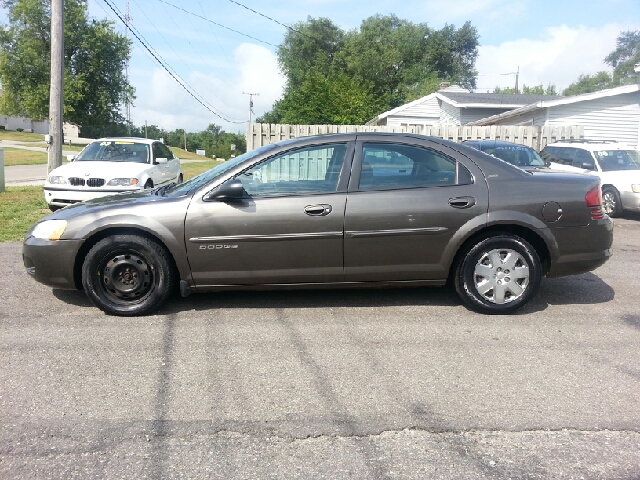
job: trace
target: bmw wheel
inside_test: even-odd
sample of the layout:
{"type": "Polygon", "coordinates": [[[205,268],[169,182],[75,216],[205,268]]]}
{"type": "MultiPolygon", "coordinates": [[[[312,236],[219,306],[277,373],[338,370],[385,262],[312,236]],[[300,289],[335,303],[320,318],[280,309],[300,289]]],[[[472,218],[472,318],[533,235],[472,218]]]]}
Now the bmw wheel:
{"type": "Polygon", "coordinates": [[[456,270],[455,281],[456,290],[461,299],[471,308],[481,313],[496,314],[512,313],[524,305],[534,296],[539,287],[542,275],[542,266],[538,255],[533,247],[522,238],[508,235],[501,235],[483,239],[468,249],[461,259],[456,270]]]}
{"type": "Polygon", "coordinates": [[[166,300],[174,288],[177,276],[174,269],[169,252],[163,246],[152,240],[135,235],[113,235],[98,242],[88,253],[82,266],[82,283],[88,297],[97,307],[110,314],[124,316],[131,316],[148,314],[160,307],[166,300]]]}

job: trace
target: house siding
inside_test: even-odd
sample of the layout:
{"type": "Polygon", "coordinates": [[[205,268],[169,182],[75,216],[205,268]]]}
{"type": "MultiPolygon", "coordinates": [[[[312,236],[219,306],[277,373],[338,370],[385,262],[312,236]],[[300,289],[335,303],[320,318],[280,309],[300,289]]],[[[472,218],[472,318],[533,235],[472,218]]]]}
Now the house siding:
{"type": "Polygon", "coordinates": [[[640,91],[588,101],[579,102],[572,104],[549,107],[547,126],[575,125],[583,125],[585,138],[597,140],[613,140],[635,146],[639,146],[640,108],[640,91]]]}
{"type": "Polygon", "coordinates": [[[461,125],[461,118],[460,108],[455,107],[446,102],[439,100],[440,108],[441,112],[440,117],[440,125],[461,125]]]}
{"type": "Polygon", "coordinates": [[[461,112],[461,116],[460,120],[463,125],[468,123],[477,121],[491,116],[496,115],[512,110],[512,108],[464,108],[461,112]]]}

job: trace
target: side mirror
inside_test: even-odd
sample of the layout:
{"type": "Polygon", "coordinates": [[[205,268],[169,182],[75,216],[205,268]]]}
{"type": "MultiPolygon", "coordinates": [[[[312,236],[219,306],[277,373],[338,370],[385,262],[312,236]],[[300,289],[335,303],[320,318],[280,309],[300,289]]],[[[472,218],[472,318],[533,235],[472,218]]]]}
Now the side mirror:
{"type": "Polygon", "coordinates": [[[156,164],[167,164],[168,160],[167,158],[163,157],[158,157],[160,158],[156,158],[155,161],[156,164]]]}
{"type": "Polygon", "coordinates": [[[233,179],[224,183],[209,193],[204,198],[205,201],[212,201],[216,200],[221,201],[231,201],[240,199],[244,197],[244,189],[241,181],[237,179],[233,179]]]}
{"type": "Polygon", "coordinates": [[[583,162],[581,168],[589,170],[595,170],[595,164],[591,162],[583,162]]]}
{"type": "Polygon", "coordinates": [[[72,162],[75,160],[76,156],[74,155],[68,155],[66,156],[67,160],[67,161],[72,162]]]}

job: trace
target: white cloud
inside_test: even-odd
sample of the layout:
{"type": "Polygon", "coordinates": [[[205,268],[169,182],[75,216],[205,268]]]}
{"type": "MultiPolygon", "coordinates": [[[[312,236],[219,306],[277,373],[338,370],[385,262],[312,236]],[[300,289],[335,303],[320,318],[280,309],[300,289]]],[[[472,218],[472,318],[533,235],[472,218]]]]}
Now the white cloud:
{"type": "Polygon", "coordinates": [[[249,113],[249,97],[242,92],[260,94],[253,97],[255,115],[260,115],[271,108],[276,99],[281,97],[285,81],[278,71],[276,56],[270,50],[258,45],[243,43],[233,51],[234,63],[231,68],[226,70],[227,74],[194,70],[188,75],[182,77],[202,98],[207,103],[224,118],[242,123],[227,122],[213,114],[200,104],[166,72],[158,67],[149,72],[136,70],[134,80],[137,87],[137,99],[132,114],[134,124],[143,126],[145,119],[150,124],[154,124],[170,130],[184,127],[189,131],[200,131],[212,123],[219,125],[226,131],[235,132],[244,132],[249,113]]]}
{"type": "Polygon", "coordinates": [[[496,46],[479,46],[479,56],[477,62],[477,68],[479,73],[478,86],[484,89],[491,89],[496,86],[506,87],[514,85],[515,76],[497,76],[496,74],[515,72],[520,66],[520,87],[524,84],[529,86],[555,84],[559,92],[576,80],[580,74],[592,74],[602,70],[611,70],[602,60],[616,47],[616,39],[620,32],[639,28],[614,24],[608,24],[598,28],[588,28],[584,26],[573,28],[564,25],[546,28],[544,38],[535,40],[523,38],[514,41],[504,42],[496,46]]]}

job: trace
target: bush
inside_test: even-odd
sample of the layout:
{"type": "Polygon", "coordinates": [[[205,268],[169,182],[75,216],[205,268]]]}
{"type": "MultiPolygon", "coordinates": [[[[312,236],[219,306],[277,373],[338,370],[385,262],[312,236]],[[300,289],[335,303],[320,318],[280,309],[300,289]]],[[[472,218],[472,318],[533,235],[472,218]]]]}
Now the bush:
{"type": "Polygon", "coordinates": [[[6,126],[2,125],[0,125],[0,130],[6,130],[6,126]]]}
{"type": "Polygon", "coordinates": [[[17,128],[16,131],[18,132],[22,132],[25,130],[22,128],[17,128]]]}

